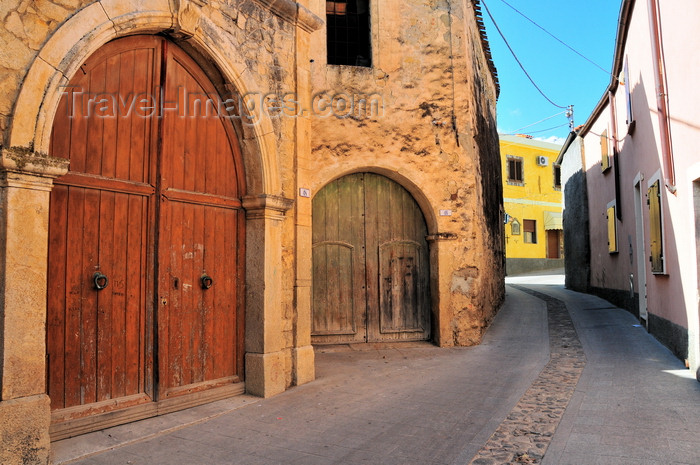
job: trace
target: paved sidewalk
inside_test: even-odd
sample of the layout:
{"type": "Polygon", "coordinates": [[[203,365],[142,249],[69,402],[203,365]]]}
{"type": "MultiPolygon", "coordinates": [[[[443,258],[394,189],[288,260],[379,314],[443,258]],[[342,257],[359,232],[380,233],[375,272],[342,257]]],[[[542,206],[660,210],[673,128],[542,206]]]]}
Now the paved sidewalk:
{"type": "MultiPolygon", "coordinates": [[[[700,384],[669,352],[638,326],[634,317],[599,298],[566,290],[559,284],[561,276],[508,277],[507,299],[479,347],[440,349],[426,344],[317,349],[317,380],[269,399],[243,396],[54,443],[54,463],[159,465],[235,464],[250,465],[295,464],[364,464],[379,465],[468,464],[479,454],[478,463],[509,463],[481,455],[511,418],[532,419],[547,417],[546,427],[553,431],[538,447],[547,451],[542,459],[537,454],[517,453],[511,463],[539,463],[551,465],[700,463],[700,384]],[[546,373],[556,368],[554,353],[570,346],[550,330],[548,322],[548,303],[529,292],[546,294],[552,319],[552,304],[565,303],[586,361],[571,382],[563,407],[554,418],[536,410],[519,417],[533,393],[562,391],[562,384],[546,373]]],[[[497,447],[507,450],[523,442],[522,430],[510,428],[497,447]]]]}

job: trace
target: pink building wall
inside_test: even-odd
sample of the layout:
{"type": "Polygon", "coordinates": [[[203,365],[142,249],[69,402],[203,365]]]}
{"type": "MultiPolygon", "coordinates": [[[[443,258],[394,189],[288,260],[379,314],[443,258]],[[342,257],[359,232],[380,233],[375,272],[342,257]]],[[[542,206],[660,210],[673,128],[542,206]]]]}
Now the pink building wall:
{"type": "Polygon", "coordinates": [[[606,90],[599,105],[584,126],[580,134],[584,140],[585,167],[588,192],[591,253],[591,287],[629,293],[631,275],[634,292],[638,292],[642,315],[644,308],[644,284],[646,280],[646,306],[650,331],[666,333],[656,335],[696,370],[700,364],[698,300],[698,268],[696,215],[700,215],[693,199],[694,182],[700,182],[700,84],[700,2],[684,2],[680,5],[672,0],[659,0],[660,25],[667,86],[669,123],[675,172],[675,184],[662,188],[661,200],[663,221],[665,273],[652,274],[649,258],[649,211],[647,205],[647,188],[658,178],[662,184],[671,174],[664,164],[653,54],[650,6],[645,0],[633,2],[625,0],[622,6],[613,74],[622,78],[627,65],[629,79],[622,86],[611,80],[611,101],[606,90]],[[616,163],[605,173],[601,172],[601,135],[606,128],[611,137],[617,126],[616,139],[610,141],[611,149],[616,142],[618,150],[616,163]],[[618,253],[608,253],[606,210],[614,201],[622,217],[617,222],[618,253]],[[630,132],[627,120],[627,88],[630,92],[634,128],[630,132]],[[639,186],[643,230],[638,229],[639,208],[635,200],[635,186],[639,186]],[[645,240],[637,242],[641,231],[645,240]],[[616,176],[620,189],[616,195],[616,176]]]}

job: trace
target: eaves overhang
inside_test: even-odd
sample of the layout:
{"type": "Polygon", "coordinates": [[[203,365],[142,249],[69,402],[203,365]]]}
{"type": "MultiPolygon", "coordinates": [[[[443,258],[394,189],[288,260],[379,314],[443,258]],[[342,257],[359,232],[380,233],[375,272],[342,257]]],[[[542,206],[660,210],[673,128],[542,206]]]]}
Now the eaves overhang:
{"type": "Polygon", "coordinates": [[[610,82],[606,90],[603,94],[600,100],[578,134],[583,137],[587,134],[593,124],[607,106],[609,102],[608,93],[615,93],[619,84],[619,76],[622,70],[624,59],[624,54],[631,18],[635,3],[635,0],[623,0],[621,5],[616,38],[615,51],[614,55],[610,82]]]}
{"type": "Polygon", "coordinates": [[[473,8],[476,21],[480,36],[482,47],[488,67],[495,84],[496,92],[496,98],[498,98],[500,93],[500,85],[497,70],[492,55],[485,27],[482,13],[480,0],[473,0],[473,8]]]}

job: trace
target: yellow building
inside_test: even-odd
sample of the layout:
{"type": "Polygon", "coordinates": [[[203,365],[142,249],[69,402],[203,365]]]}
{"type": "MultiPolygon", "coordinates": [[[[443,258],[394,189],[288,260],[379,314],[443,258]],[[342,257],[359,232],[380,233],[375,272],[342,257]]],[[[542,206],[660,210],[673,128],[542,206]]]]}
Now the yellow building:
{"type": "Polygon", "coordinates": [[[506,214],[506,270],[509,275],[532,271],[563,267],[562,196],[560,167],[554,163],[561,149],[560,145],[532,139],[531,136],[520,136],[500,135],[500,144],[503,178],[504,206],[506,214]]]}

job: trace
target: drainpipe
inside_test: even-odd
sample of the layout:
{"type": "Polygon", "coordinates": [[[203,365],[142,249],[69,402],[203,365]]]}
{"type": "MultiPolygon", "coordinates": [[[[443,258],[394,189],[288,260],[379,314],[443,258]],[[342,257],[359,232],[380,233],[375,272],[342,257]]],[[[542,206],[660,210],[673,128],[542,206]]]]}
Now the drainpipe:
{"type": "MultiPolygon", "coordinates": [[[[611,122],[611,127],[612,137],[611,135],[613,150],[613,156],[617,156],[619,151],[618,142],[617,112],[616,111],[615,100],[615,96],[612,91],[608,90],[608,99],[610,112],[611,122]]],[[[626,82],[625,85],[629,85],[626,82]]]]}
{"type": "Polygon", "coordinates": [[[648,0],[649,19],[651,32],[651,41],[656,89],[662,156],[664,163],[665,183],[670,192],[675,194],[676,190],[676,184],[670,127],[670,118],[668,110],[668,98],[666,86],[666,77],[661,37],[660,22],[660,13],[658,0],[648,0]]]}

